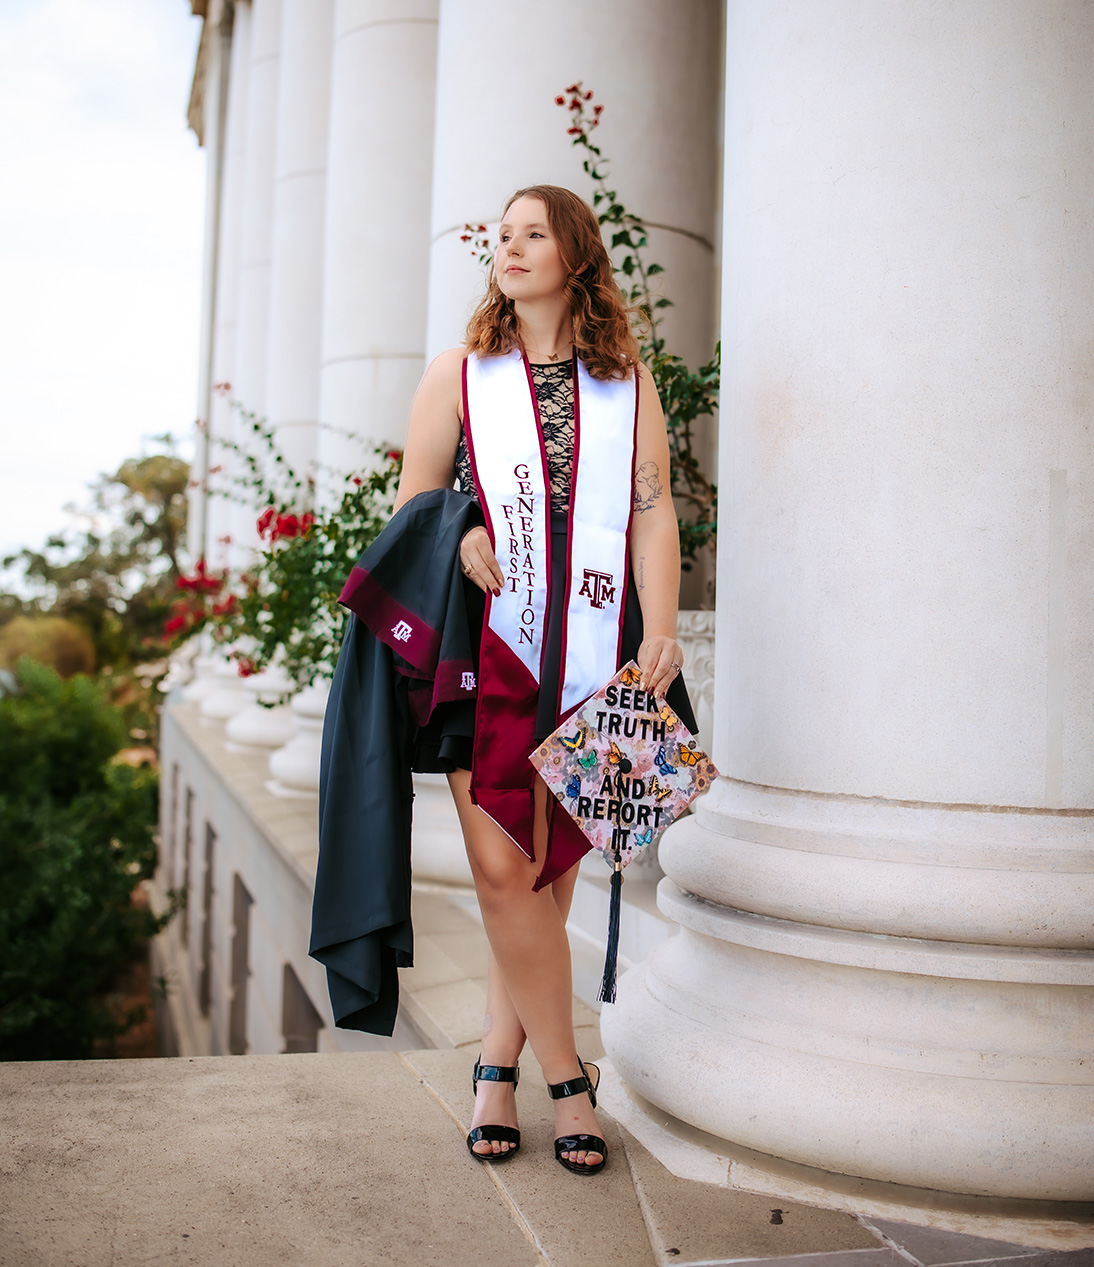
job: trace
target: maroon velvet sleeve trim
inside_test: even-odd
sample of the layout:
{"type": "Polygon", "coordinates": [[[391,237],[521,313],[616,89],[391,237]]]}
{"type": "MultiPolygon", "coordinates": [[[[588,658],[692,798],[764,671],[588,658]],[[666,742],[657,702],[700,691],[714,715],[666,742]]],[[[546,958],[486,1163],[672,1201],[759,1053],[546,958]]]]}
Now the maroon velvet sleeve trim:
{"type": "Polygon", "coordinates": [[[385,643],[425,675],[432,676],[436,669],[442,635],[396,601],[367,570],[354,566],[339,597],[338,601],[354,613],[379,640],[385,643]]]}

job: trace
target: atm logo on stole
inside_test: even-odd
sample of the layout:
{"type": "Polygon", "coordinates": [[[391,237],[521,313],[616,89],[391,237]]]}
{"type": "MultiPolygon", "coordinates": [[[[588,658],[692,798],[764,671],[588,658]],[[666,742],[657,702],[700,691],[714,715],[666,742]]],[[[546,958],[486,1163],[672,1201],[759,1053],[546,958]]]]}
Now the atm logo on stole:
{"type": "Polygon", "coordinates": [[[585,568],[583,582],[578,595],[588,597],[592,607],[602,609],[607,604],[614,603],[615,595],[614,576],[610,573],[605,573],[585,568]]]}

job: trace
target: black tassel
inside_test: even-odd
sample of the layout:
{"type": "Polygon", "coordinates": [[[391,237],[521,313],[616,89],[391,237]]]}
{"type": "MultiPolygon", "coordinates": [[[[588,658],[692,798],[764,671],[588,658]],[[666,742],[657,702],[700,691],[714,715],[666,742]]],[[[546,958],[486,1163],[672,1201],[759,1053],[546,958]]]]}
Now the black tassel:
{"type": "Polygon", "coordinates": [[[616,982],[618,947],[620,928],[622,873],[622,862],[617,852],[611,879],[608,933],[604,971],[598,997],[598,1001],[614,1003],[616,999],[616,982]]]}

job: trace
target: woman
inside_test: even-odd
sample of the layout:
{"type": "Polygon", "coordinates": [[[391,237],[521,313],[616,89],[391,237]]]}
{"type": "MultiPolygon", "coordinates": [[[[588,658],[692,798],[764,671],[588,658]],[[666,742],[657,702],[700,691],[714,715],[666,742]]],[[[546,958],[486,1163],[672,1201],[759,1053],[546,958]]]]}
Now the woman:
{"type": "MultiPolygon", "coordinates": [[[[526,625],[542,620],[540,660],[525,662],[542,669],[534,703],[536,742],[554,730],[559,720],[567,579],[567,535],[574,457],[574,378],[582,375],[580,424],[586,445],[592,444],[592,408],[599,393],[618,419],[638,401],[632,453],[602,464],[600,474],[626,490],[614,540],[629,541],[630,585],[618,596],[630,622],[643,624],[637,655],[645,690],[664,696],[684,662],[676,634],[680,563],[677,522],[668,488],[669,452],[664,419],[651,376],[640,360],[628,313],[591,208],[573,193],[555,186],[534,186],[516,192],[505,207],[487,293],[469,322],[466,346],[450,349],[430,363],[412,403],[396,509],[425,490],[451,487],[455,473],[463,491],[482,497],[484,464],[509,442],[508,414],[490,420],[489,380],[474,375],[501,366],[507,354],[516,375],[504,390],[520,392],[521,368],[534,391],[550,492],[549,540],[542,551],[550,576],[548,609],[537,613],[532,589],[518,599],[518,568],[533,568],[530,534],[519,532],[504,492],[483,509],[490,527],[473,527],[460,541],[460,562],[468,583],[476,586],[490,625],[505,602],[526,604],[513,619],[509,647],[499,644],[499,656],[523,653],[526,625]],[[514,551],[504,569],[494,550],[505,527],[511,528],[514,551]],[[467,402],[473,398],[474,435],[468,441],[467,402]]],[[[486,812],[491,790],[477,771],[490,743],[490,698],[481,661],[476,741],[451,724],[422,739],[447,768],[490,945],[488,995],[469,1149],[479,1160],[502,1161],[519,1148],[515,1096],[518,1059],[527,1038],[548,1082],[555,1107],[556,1156],[567,1169],[586,1176],[602,1168],[607,1153],[595,1115],[595,1084],[576,1053],[571,1010],[571,963],[565,926],[576,879],[576,864],[550,879],[536,860],[548,855],[548,791],[538,776],[528,773],[533,840],[521,848],[518,828],[498,826],[504,811],[486,812]]],[[[694,722],[680,682],[673,692],[686,724],[694,722]]],[[[528,465],[517,462],[516,493],[527,492],[528,465]]],[[[597,595],[590,592],[582,615],[599,619],[597,595]]],[[[581,530],[584,545],[569,545],[573,553],[589,547],[595,532],[581,530]]],[[[593,568],[612,601],[617,589],[593,568]]],[[[610,676],[617,664],[584,691],[586,696],[610,676]]],[[[530,744],[515,756],[525,762],[530,744]]]]}

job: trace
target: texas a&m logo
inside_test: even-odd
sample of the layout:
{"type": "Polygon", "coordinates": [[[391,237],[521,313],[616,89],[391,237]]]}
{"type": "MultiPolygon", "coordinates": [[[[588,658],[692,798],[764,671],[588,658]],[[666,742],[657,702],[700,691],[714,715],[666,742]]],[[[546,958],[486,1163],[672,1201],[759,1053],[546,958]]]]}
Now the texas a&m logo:
{"type": "Polygon", "coordinates": [[[476,682],[475,673],[468,671],[462,672],[461,688],[468,691],[472,691],[476,689],[476,682]]]}
{"type": "Polygon", "coordinates": [[[400,620],[391,628],[391,634],[394,639],[401,642],[406,642],[410,640],[413,632],[412,627],[404,620],[400,620]]]}
{"type": "Polygon", "coordinates": [[[592,607],[602,609],[606,603],[615,603],[615,590],[613,574],[600,572],[590,569],[585,569],[583,582],[578,595],[588,597],[592,607]]]}

